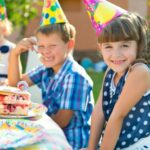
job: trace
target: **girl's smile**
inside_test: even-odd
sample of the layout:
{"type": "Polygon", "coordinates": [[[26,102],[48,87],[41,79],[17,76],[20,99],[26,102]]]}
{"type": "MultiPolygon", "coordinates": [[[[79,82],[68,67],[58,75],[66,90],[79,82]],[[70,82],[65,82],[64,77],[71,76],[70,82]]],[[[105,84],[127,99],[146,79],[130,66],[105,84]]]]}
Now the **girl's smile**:
{"type": "Polygon", "coordinates": [[[104,60],[109,67],[113,70],[118,73],[124,73],[125,70],[129,67],[132,62],[134,62],[137,56],[137,42],[132,40],[133,41],[124,41],[114,42],[110,42],[99,44],[99,47],[103,56],[104,60]]]}
{"type": "Polygon", "coordinates": [[[116,65],[122,65],[120,64],[124,63],[125,60],[112,60],[112,63],[116,65]]]}

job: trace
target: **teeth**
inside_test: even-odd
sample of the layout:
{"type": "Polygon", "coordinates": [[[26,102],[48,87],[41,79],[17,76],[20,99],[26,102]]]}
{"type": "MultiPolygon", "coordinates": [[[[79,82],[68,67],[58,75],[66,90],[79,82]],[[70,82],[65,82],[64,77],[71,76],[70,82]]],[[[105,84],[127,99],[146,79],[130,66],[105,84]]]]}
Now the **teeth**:
{"type": "Polygon", "coordinates": [[[47,58],[49,57],[44,57],[42,58],[46,61],[52,61],[54,59],[51,57],[47,58]]]}
{"type": "Polygon", "coordinates": [[[120,60],[116,61],[112,61],[114,64],[118,64],[123,63],[123,60],[120,60]]]}
{"type": "Polygon", "coordinates": [[[44,60],[48,61],[49,59],[48,58],[44,58],[44,60]]]}

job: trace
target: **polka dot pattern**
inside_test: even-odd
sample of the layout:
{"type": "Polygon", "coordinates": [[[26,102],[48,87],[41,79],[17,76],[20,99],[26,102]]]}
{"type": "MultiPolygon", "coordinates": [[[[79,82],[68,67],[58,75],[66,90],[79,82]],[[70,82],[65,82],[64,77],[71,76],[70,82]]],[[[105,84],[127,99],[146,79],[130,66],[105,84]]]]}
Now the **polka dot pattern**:
{"type": "MultiPolygon", "coordinates": [[[[132,107],[131,111],[128,114],[124,119],[122,129],[120,133],[119,140],[118,140],[116,145],[116,149],[122,149],[127,147],[135,143],[142,138],[146,137],[150,135],[150,94],[147,95],[142,97],[136,105],[132,107]]],[[[111,87],[113,79],[114,73],[112,70],[109,70],[106,76],[104,81],[103,94],[103,109],[106,120],[107,122],[109,118],[117,100],[121,92],[125,82],[125,78],[127,74],[127,72],[122,76],[117,85],[115,91],[111,92],[111,87]]]]}
{"type": "Polygon", "coordinates": [[[59,23],[63,23],[68,22],[68,21],[58,1],[56,0],[45,0],[44,3],[44,5],[42,13],[41,25],[42,26],[52,24],[59,23]]]}

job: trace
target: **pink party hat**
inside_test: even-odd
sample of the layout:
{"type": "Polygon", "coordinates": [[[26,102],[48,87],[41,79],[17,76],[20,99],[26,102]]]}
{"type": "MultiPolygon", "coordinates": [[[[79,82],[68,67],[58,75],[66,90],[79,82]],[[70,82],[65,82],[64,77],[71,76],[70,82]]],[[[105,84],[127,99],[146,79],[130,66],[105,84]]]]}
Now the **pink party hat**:
{"type": "Polygon", "coordinates": [[[0,0],[0,20],[4,20],[6,17],[6,9],[4,0],[0,0]]]}
{"type": "Polygon", "coordinates": [[[97,35],[99,35],[103,28],[104,28],[113,20],[117,17],[118,17],[124,13],[128,12],[127,11],[109,2],[105,0],[84,0],[84,3],[86,7],[88,14],[91,20],[92,24],[96,31],[97,35]]]}
{"type": "Polygon", "coordinates": [[[59,0],[44,0],[44,4],[42,13],[42,17],[40,25],[42,26],[51,24],[62,23],[68,22],[68,21],[58,1],[59,0]]]}

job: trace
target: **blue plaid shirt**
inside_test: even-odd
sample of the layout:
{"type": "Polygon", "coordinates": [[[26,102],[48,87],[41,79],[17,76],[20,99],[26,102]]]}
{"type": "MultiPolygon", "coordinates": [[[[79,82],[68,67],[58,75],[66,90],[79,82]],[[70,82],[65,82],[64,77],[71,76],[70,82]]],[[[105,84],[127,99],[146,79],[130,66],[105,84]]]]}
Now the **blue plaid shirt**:
{"type": "Polygon", "coordinates": [[[48,107],[48,112],[46,113],[50,116],[58,111],[62,109],[67,109],[75,111],[68,126],[63,129],[67,139],[72,146],[74,150],[79,150],[79,148],[82,148],[87,147],[89,138],[90,126],[90,118],[93,108],[94,102],[92,89],[93,83],[89,76],[88,76],[86,72],[74,59],[69,57],[64,63],[63,65],[57,74],[54,74],[53,69],[51,68],[46,68],[42,65],[33,70],[28,74],[33,83],[37,84],[40,88],[41,88],[42,92],[43,103],[48,107]]]}

